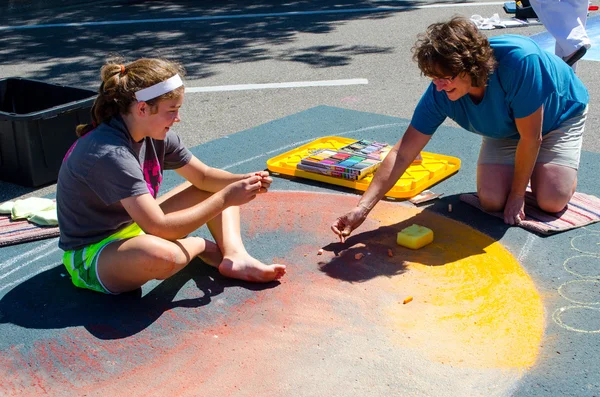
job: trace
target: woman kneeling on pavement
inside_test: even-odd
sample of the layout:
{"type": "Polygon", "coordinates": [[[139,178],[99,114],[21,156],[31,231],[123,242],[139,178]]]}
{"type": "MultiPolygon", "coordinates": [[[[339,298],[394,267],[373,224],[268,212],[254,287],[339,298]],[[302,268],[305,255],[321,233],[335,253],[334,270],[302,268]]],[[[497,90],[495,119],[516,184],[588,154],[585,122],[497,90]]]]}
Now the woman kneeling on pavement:
{"type": "Polygon", "coordinates": [[[449,117],[465,129],[483,137],[477,167],[477,190],[481,204],[486,211],[494,212],[503,211],[505,224],[515,225],[524,219],[524,195],[529,184],[540,208],[545,211],[554,213],[562,210],[575,192],[583,132],[587,114],[588,92],[571,68],[560,58],[543,50],[531,38],[515,35],[501,35],[488,39],[469,21],[461,17],[454,17],[449,22],[431,24],[425,33],[420,35],[414,49],[414,58],[423,74],[432,80],[415,109],[411,122],[401,139],[397,142],[376,173],[370,185],[354,209],[337,219],[332,225],[332,229],[342,241],[361,225],[375,205],[393,186],[428,142],[438,127],[449,117]]]}

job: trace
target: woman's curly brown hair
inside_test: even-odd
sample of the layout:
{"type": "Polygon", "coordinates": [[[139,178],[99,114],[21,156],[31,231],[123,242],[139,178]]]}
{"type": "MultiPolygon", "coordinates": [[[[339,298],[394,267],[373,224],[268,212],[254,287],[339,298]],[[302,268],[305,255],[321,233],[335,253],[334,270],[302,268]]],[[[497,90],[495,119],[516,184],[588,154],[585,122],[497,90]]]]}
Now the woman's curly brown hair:
{"type": "Polygon", "coordinates": [[[482,87],[486,85],[489,75],[493,73],[497,63],[487,38],[479,32],[474,24],[462,17],[453,17],[450,21],[431,24],[424,34],[420,34],[413,48],[413,60],[417,62],[420,69],[423,74],[430,77],[456,76],[464,72],[470,75],[473,87],[482,87]]]}

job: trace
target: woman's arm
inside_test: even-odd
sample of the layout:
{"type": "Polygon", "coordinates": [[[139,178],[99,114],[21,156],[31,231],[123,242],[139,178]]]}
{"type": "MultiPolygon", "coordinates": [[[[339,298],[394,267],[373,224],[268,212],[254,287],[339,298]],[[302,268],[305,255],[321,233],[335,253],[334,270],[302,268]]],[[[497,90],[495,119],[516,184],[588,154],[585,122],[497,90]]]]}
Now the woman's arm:
{"type": "Polygon", "coordinates": [[[410,125],[403,136],[394,146],[388,154],[375,174],[369,186],[361,198],[357,206],[365,209],[368,213],[385,195],[395,184],[429,141],[432,135],[422,134],[410,125]]]}
{"type": "Polygon", "coordinates": [[[388,154],[379,168],[375,173],[372,181],[355,208],[348,213],[337,219],[332,226],[333,232],[339,236],[341,241],[344,242],[346,237],[355,229],[363,223],[369,213],[375,206],[395,184],[429,141],[432,136],[421,133],[410,124],[403,136],[394,146],[388,154]]]}
{"type": "Polygon", "coordinates": [[[523,118],[514,119],[520,136],[515,156],[514,174],[511,188],[504,211],[504,219],[507,224],[517,224],[525,217],[524,208],[524,198],[527,186],[530,180],[537,158],[542,141],[542,132],[543,116],[544,110],[542,105],[532,114],[523,118]]]}

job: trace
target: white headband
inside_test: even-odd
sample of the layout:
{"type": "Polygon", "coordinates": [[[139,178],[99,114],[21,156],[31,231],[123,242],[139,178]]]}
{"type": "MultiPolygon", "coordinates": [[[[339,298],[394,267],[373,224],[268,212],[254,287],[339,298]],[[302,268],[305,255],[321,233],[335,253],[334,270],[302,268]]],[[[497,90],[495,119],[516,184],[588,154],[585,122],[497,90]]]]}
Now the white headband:
{"type": "Polygon", "coordinates": [[[179,75],[177,74],[166,80],[149,87],[143,89],[136,92],[135,95],[138,102],[147,101],[160,96],[181,87],[183,83],[179,75]]]}

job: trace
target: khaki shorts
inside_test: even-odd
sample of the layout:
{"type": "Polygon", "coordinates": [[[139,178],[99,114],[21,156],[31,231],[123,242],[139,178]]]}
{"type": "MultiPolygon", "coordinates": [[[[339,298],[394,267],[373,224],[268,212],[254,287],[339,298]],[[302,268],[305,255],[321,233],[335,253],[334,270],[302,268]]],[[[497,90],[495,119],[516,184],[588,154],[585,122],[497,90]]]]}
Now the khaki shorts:
{"type": "MultiPolygon", "coordinates": [[[[579,166],[583,135],[588,108],[587,105],[582,114],[573,117],[565,121],[556,129],[544,135],[536,163],[547,163],[559,165],[571,168],[577,170],[579,166]]],[[[483,137],[482,144],[479,155],[478,164],[493,164],[514,165],[514,162],[518,139],[498,139],[483,137]]]]}

